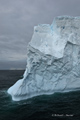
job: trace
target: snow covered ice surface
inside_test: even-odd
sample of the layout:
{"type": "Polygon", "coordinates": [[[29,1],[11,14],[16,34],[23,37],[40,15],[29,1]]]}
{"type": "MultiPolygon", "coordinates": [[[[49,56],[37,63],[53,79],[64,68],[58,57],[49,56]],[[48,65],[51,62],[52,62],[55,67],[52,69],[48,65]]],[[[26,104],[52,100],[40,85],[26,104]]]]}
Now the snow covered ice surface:
{"type": "Polygon", "coordinates": [[[47,24],[41,24],[37,26],[34,27],[34,33],[32,37],[32,39],[28,46],[27,53],[27,64],[23,79],[17,81],[13,86],[8,89],[8,93],[11,95],[13,100],[17,101],[26,99],[39,95],[48,94],[52,94],[55,92],[63,92],[76,90],[80,89],[80,17],[60,16],[54,19],[52,24],[51,25],[47,24]]]}

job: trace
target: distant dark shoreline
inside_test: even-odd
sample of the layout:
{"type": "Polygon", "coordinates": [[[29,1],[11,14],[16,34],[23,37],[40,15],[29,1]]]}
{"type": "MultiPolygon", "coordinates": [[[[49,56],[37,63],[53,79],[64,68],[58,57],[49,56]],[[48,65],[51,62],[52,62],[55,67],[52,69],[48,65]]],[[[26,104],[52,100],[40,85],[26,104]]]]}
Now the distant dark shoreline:
{"type": "Polygon", "coordinates": [[[21,70],[0,70],[1,71],[25,71],[25,69],[21,70]]]}

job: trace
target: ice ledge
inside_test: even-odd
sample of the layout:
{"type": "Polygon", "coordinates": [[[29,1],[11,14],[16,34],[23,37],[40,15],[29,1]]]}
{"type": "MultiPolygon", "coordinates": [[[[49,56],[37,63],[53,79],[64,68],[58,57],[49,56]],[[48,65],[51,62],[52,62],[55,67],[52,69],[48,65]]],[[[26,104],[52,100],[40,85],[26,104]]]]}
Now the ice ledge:
{"type": "MultiPolygon", "coordinates": [[[[75,20],[75,17],[72,21],[72,19],[68,17],[68,19],[63,17],[63,19],[59,18],[54,19],[54,22],[50,25],[40,25],[38,26],[38,30],[34,32],[31,42],[29,44],[27,52],[27,64],[25,72],[23,78],[17,82],[11,87],[8,89],[8,93],[11,95],[13,100],[17,101],[30,98],[34,96],[46,94],[52,94],[55,92],[63,92],[77,90],[80,88],[80,19],[75,20]]],[[[35,31],[37,28],[36,26],[35,31]]]]}

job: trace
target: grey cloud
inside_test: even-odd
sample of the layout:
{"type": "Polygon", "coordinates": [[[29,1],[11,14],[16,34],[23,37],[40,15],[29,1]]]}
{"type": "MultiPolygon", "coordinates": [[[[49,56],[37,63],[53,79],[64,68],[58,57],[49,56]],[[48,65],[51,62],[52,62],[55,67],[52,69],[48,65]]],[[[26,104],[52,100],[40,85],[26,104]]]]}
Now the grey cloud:
{"type": "Polygon", "coordinates": [[[10,61],[12,62],[4,61],[6,62],[2,61],[1,60],[0,65],[1,70],[6,70],[11,69],[9,70],[20,69],[25,69],[26,67],[26,62],[24,61],[18,61],[20,62],[16,61],[10,61]]]}
{"type": "MultiPolygon", "coordinates": [[[[27,51],[27,45],[28,43],[31,39],[33,32],[33,27],[36,25],[42,23],[40,24],[46,23],[51,24],[55,16],[65,15],[76,16],[80,16],[80,0],[0,0],[0,64],[0,69],[5,68],[7,68],[6,67],[10,69],[10,68],[12,61],[15,63],[18,61],[18,63],[21,63],[19,67],[24,63],[25,63],[27,56],[26,57],[27,51]],[[4,64],[1,63],[3,60],[4,62],[4,64]],[[7,64],[6,62],[7,60],[7,64]]],[[[15,64],[14,65],[15,67],[15,64]]]]}

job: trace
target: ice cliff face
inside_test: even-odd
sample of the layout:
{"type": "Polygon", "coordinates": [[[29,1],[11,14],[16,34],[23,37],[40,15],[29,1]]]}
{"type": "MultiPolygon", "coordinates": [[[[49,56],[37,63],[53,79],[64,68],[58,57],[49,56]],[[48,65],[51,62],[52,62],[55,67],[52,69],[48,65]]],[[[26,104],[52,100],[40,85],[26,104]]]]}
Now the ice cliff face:
{"type": "Polygon", "coordinates": [[[13,100],[17,101],[33,97],[34,96],[46,94],[51,94],[55,92],[62,92],[76,90],[80,89],[80,17],[75,17],[63,16],[61,17],[56,17],[51,25],[45,24],[39,25],[34,27],[34,33],[32,37],[32,39],[28,46],[27,55],[27,64],[23,79],[20,80],[16,82],[13,86],[8,89],[8,93],[11,94],[13,100]]]}

